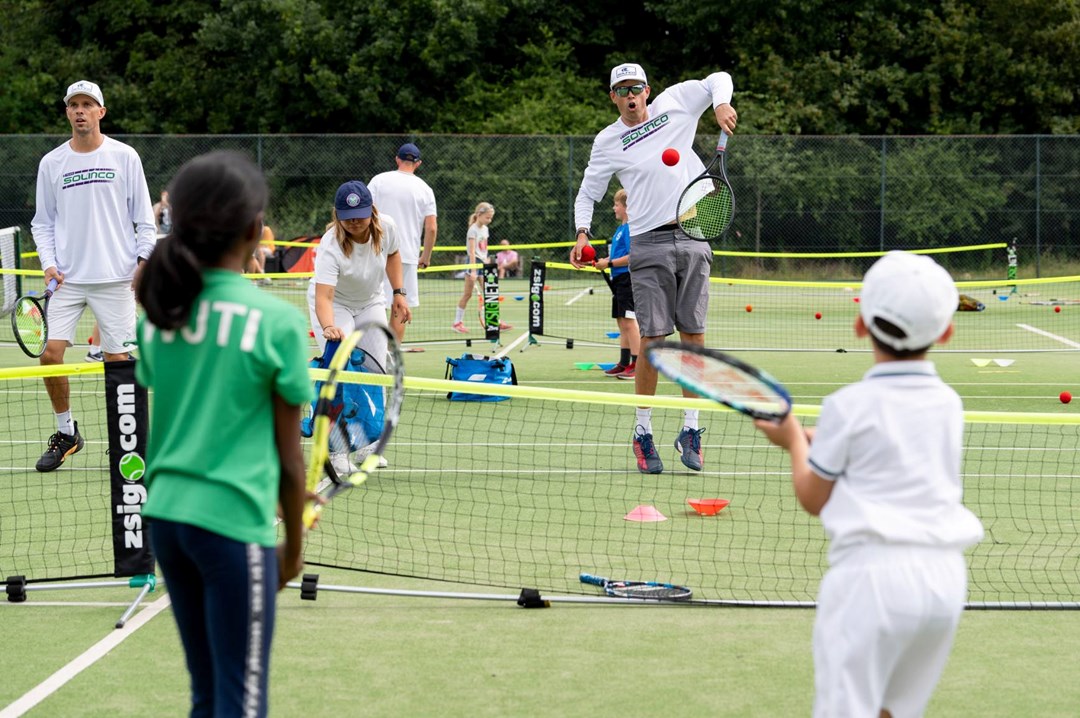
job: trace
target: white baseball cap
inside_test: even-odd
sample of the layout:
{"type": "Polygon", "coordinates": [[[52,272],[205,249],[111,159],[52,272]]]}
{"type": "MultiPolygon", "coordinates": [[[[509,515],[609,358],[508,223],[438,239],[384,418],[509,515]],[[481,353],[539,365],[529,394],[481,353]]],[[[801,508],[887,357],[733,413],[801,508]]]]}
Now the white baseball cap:
{"type": "Polygon", "coordinates": [[[860,299],[860,312],[863,320],[872,335],[887,346],[900,351],[922,349],[931,346],[947,329],[958,306],[959,294],[949,273],[928,256],[899,251],[890,251],[875,263],[865,274],[860,299]],[[904,333],[903,337],[892,336],[873,323],[876,317],[892,324],[904,333]]]}
{"type": "Polygon", "coordinates": [[[84,80],[80,80],[70,85],[67,90],[64,99],[65,105],[73,97],[81,94],[86,95],[94,99],[100,105],[104,107],[103,95],[99,86],[95,83],[84,80]]]}
{"type": "Polygon", "coordinates": [[[643,83],[648,84],[645,72],[640,65],[633,63],[626,63],[616,66],[611,70],[610,79],[610,88],[614,88],[617,83],[627,80],[635,80],[643,83]]]}

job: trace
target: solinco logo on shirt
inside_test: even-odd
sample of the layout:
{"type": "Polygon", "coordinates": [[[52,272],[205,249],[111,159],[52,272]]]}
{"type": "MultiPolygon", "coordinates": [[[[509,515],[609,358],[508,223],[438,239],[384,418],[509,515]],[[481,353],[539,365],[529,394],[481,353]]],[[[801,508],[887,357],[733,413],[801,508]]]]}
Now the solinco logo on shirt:
{"type": "Polygon", "coordinates": [[[141,511],[147,496],[146,487],[138,482],[142,479],[145,471],[145,461],[135,450],[138,444],[137,423],[135,408],[135,384],[125,383],[117,386],[116,393],[116,406],[118,414],[119,444],[126,453],[118,459],[118,467],[124,480],[122,491],[122,502],[115,507],[116,514],[123,516],[124,536],[124,548],[142,548],[144,535],[141,511]]]}
{"type": "Polygon", "coordinates": [[[107,182],[113,182],[117,177],[117,173],[115,169],[107,168],[90,168],[67,173],[63,175],[62,179],[63,189],[88,184],[107,182]]]}
{"type": "Polygon", "coordinates": [[[629,131],[621,137],[622,147],[625,150],[654,133],[668,123],[669,117],[666,112],[641,126],[629,131]]]}

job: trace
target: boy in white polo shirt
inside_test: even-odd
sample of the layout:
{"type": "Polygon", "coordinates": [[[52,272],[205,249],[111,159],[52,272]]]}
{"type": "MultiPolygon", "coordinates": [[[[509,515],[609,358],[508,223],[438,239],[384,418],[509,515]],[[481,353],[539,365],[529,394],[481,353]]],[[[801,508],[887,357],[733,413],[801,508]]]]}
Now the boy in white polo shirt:
{"type": "Polygon", "coordinates": [[[815,669],[814,716],[906,717],[922,715],[944,668],[966,599],[967,569],[962,551],[983,539],[982,523],[962,504],[961,465],[963,418],[960,396],[940,379],[925,355],[934,343],[945,343],[953,334],[952,316],[958,305],[958,294],[950,275],[929,257],[890,251],[865,274],[855,334],[873,342],[875,364],[860,381],[825,397],[817,427],[805,432],[794,415],[781,423],[755,422],[769,440],[791,452],[793,485],[798,501],[811,515],[819,515],[830,541],[829,569],[820,586],[813,642],[815,669]]]}

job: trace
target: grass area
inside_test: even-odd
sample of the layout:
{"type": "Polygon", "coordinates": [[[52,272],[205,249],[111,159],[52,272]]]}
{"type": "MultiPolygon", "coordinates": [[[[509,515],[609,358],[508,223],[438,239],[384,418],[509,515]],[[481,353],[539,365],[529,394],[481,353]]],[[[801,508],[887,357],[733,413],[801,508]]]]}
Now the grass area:
{"type": "MultiPolygon", "coordinates": [[[[375,573],[313,567],[327,583],[406,589],[516,594],[523,581],[544,581],[544,589],[588,591],[573,584],[578,570],[661,571],[690,576],[692,586],[716,598],[740,589],[759,598],[780,591],[811,599],[825,546],[818,525],[795,508],[780,453],[762,444],[743,423],[709,415],[704,474],[683,471],[670,445],[678,413],[657,411],[662,455],[669,469],[662,477],[641,477],[630,465],[628,407],[514,399],[500,404],[456,404],[428,392],[409,396],[408,416],[391,448],[391,468],[361,493],[331,505],[308,559],[383,571],[375,573]],[[731,497],[734,503],[711,522],[690,514],[683,503],[692,491],[731,497]],[[630,524],[621,515],[636,503],[653,503],[670,518],[660,524],[630,524]]],[[[768,716],[808,714],[812,695],[811,610],[556,606],[526,611],[511,603],[323,593],[312,603],[289,590],[280,596],[271,693],[273,715],[586,715],[628,704],[636,712],[768,716]]],[[[994,591],[1077,597],[1073,570],[1077,564],[1076,426],[1067,431],[982,428],[969,428],[967,496],[983,519],[999,527],[973,554],[973,573],[991,575],[994,591]],[[1024,569],[1001,572],[1003,560],[1024,569]]],[[[1080,638],[1080,612],[968,612],[928,715],[1074,715],[1080,696],[1068,652],[1080,638]]],[[[734,289],[711,308],[710,344],[720,347],[749,335],[801,341],[820,329],[847,352],[739,352],[788,384],[798,404],[817,405],[825,394],[860,377],[872,359],[849,333],[857,306],[847,294],[828,305],[789,307],[755,295],[752,313],[734,289]]],[[[187,678],[174,625],[167,610],[32,711],[30,716],[185,714],[187,678]]],[[[44,606],[45,601],[118,601],[133,599],[132,589],[33,593],[28,604],[0,606],[5,635],[19,637],[20,649],[0,654],[0,706],[6,705],[110,632],[121,606],[44,606]]],[[[968,410],[1073,413],[1077,404],[1061,405],[1057,394],[1076,387],[1075,353],[960,352],[934,354],[940,372],[964,397],[968,410]],[[1012,364],[976,366],[971,358],[1013,360],[1012,364]]],[[[606,295],[585,293],[557,320],[583,333],[570,351],[562,341],[510,351],[523,384],[630,394],[632,385],[574,365],[617,360],[606,295]]],[[[93,498],[95,481],[106,482],[100,445],[52,476],[6,470],[0,494],[0,545],[30,553],[41,539],[33,534],[48,510],[65,502],[85,507],[85,527],[105,521],[107,506],[93,498]]],[[[51,425],[39,380],[5,396],[10,407],[0,465],[11,466],[39,454],[51,425]]],[[[447,356],[500,349],[486,342],[440,344],[436,336],[406,358],[409,375],[442,378],[447,356]]],[[[424,296],[408,338],[433,337],[452,311],[455,283],[441,292],[424,296]]],[[[1004,312],[1038,307],[1008,300],[977,314],[958,315],[959,335],[1017,330],[1004,312]]],[[[512,299],[527,290],[523,279],[505,285],[504,316],[517,328],[501,338],[507,346],[524,331],[528,302],[512,299]]],[[[33,365],[14,348],[0,348],[0,365],[33,365]]],[[[77,418],[93,427],[93,378],[77,418]]],[[[53,542],[87,543],[69,522],[53,542]]],[[[1055,315],[1041,306],[1046,321],[1069,320],[1079,307],[1055,315]]],[[[1080,342],[1080,332],[1067,325],[1059,335],[1080,342]]],[[[574,286],[555,278],[551,296],[570,288],[574,286]]],[[[58,561],[59,545],[40,560],[58,561]]]]}

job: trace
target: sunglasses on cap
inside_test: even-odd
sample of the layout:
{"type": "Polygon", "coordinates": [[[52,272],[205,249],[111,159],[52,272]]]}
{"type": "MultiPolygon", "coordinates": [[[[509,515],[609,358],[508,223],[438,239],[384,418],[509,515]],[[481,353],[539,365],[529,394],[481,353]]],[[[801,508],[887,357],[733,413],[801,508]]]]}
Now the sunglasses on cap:
{"type": "Polygon", "coordinates": [[[619,97],[626,97],[630,94],[637,96],[641,95],[646,88],[646,84],[640,83],[630,86],[624,86],[613,88],[613,92],[619,97]]]}

